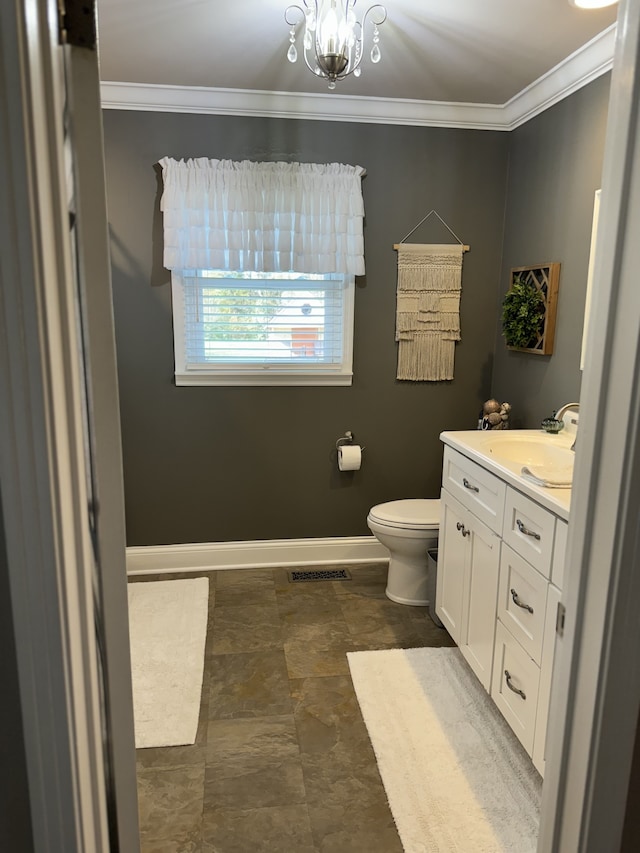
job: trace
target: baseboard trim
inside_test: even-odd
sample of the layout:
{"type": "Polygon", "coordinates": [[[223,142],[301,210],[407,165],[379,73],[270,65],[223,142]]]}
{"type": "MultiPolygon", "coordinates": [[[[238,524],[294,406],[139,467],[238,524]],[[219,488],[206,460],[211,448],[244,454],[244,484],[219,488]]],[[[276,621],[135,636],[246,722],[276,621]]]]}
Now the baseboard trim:
{"type": "Polygon", "coordinates": [[[388,552],[373,536],[305,539],[244,541],[134,547],[126,548],[127,575],[158,574],[215,570],[270,568],[284,566],[306,566],[338,563],[347,564],[388,561],[388,552]]]}

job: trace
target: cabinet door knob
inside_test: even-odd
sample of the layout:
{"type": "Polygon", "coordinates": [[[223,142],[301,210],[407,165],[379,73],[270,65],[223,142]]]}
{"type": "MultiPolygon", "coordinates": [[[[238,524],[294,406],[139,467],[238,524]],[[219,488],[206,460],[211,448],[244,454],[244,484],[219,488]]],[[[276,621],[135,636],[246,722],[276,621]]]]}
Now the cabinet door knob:
{"type": "Polygon", "coordinates": [[[457,530],[461,532],[464,538],[465,537],[471,534],[469,530],[465,528],[464,524],[460,522],[457,522],[456,526],[457,530]]]}
{"type": "Polygon", "coordinates": [[[531,537],[537,540],[541,540],[541,536],[536,532],[529,530],[519,518],[515,521],[519,531],[523,534],[531,537]]]}
{"type": "Polygon", "coordinates": [[[524,700],[526,700],[526,694],[522,690],[515,687],[511,684],[511,679],[512,677],[507,669],[504,672],[508,688],[513,692],[519,695],[524,700]]]}
{"type": "Polygon", "coordinates": [[[473,485],[469,482],[467,478],[463,478],[463,486],[467,489],[477,493],[479,492],[479,488],[477,486],[473,485]]]}
{"type": "Polygon", "coordinates": [[[512,588],[510,591],[514,604],[532,614],[534,613],[534,609],[529,605],[521,602],[515,589],[512,588]]]}

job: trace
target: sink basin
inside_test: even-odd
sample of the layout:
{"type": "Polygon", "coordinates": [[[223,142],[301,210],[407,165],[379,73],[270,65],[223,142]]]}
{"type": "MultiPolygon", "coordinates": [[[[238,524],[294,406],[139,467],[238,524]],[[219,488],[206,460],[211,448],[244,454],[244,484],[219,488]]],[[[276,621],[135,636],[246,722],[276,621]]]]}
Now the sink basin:
{"type": "Polygon", "coordinates": [[[505,463],[518,466],[539,467],[546,469],[565,469],[573,467],[575,456],[569,445],[558,436],[541,433],[537,434],[526,431],[526,435],[520,434],[516,431],[489,431],[482,434],[479,444],[488,457],[493,458],[499,463],[505,463]]]}
{"type": "Polygon", "coordinates": [[[538,429],[508,430],[477,430],[443,431],[440,435],[442,442],[454,451],[460,453],[565,520],[569,518],[575,454],[570,448],[576,437],[576,430],[563,430],[560,434],[550,435],[538,429]],[[530,474],[522,474],[525,467],[529,469],[530,474]]]}

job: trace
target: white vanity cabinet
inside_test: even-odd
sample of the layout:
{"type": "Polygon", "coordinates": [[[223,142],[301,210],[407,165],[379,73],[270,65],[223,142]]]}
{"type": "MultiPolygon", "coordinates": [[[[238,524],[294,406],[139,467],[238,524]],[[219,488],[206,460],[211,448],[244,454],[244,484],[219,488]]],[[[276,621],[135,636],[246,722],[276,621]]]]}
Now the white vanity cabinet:
{"type": "Polygon", "coordinates": [[[541,775],[544,771],[544,749],[554,655],[556,611],[560,600],[567,522],[532,497],[456,449],[445,444],[441,504],[436,612],[473,670],[529,754],[541,775]]]}

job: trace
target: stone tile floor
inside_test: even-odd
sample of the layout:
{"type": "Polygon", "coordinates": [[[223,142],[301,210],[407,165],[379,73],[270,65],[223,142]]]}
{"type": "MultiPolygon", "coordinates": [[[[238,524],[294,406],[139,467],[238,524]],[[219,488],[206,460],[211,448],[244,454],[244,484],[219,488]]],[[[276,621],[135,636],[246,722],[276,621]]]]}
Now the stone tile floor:
{"type": "Polygon", "coordinates": [[[134,577],[131,582],[202,576],[210,578],[209,618],[201,709],[196,744],[189,746],[137,750],[139,805],[143,853],[403,853],[349,674],[347,651],[454,645],[446,631],[435,626],[425,609],[393,604],[384,594],[387,570],[385,564],[350,565],[352,580],[291,582],[284,568],[134,577]]]}

